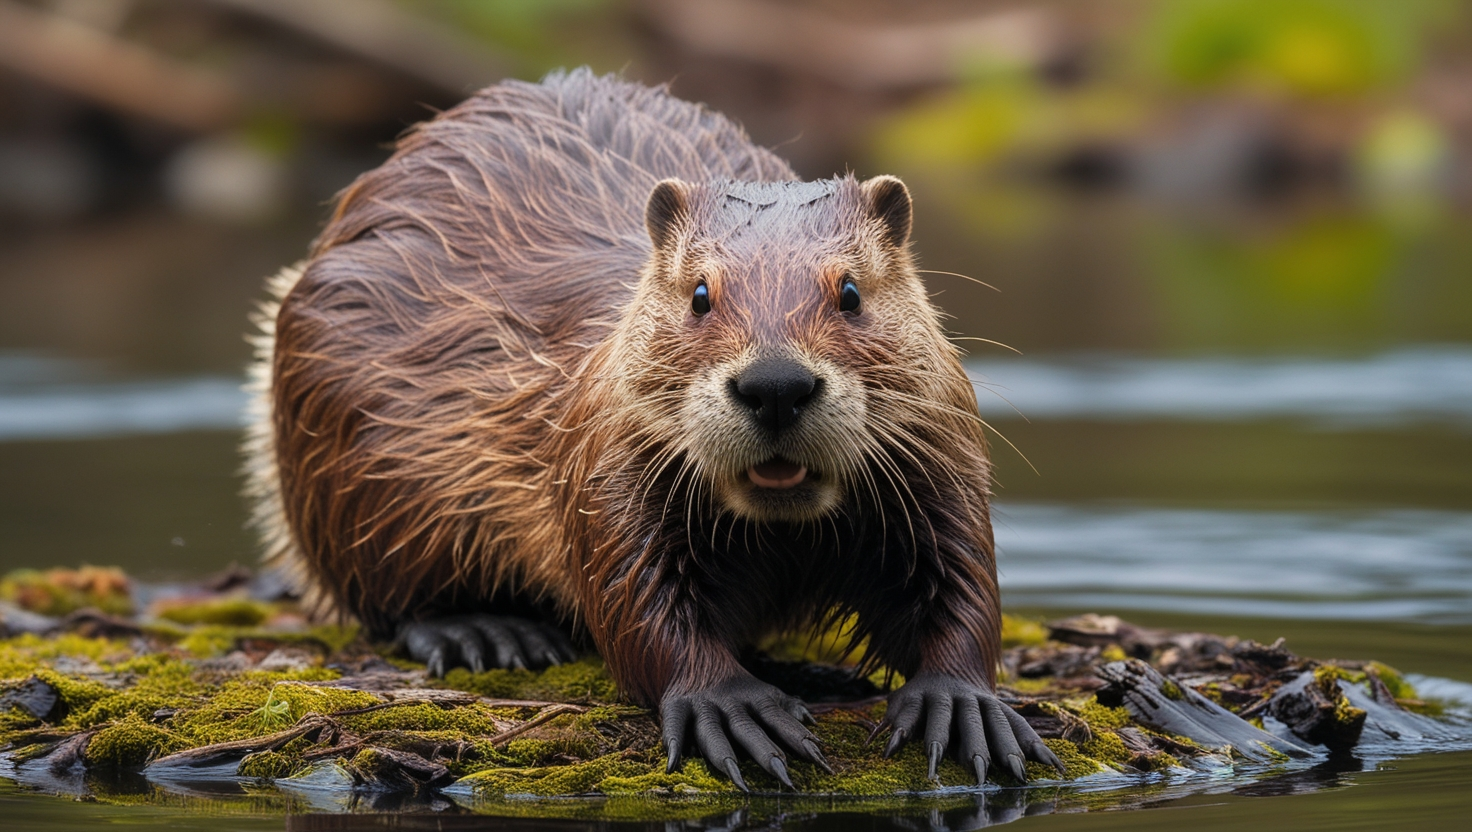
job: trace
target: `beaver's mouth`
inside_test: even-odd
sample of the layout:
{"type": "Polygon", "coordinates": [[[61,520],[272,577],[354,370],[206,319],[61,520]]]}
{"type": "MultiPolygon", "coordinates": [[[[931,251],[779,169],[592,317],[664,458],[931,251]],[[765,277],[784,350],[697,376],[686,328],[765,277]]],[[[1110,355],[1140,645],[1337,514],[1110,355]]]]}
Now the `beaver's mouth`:
{"type": "Polygon", "coordinates": [[[788,489],[800,485],[808,476],[808,469],[802,465],[777,456],[752,466],[747,471],[748,478],[756,486],[769,489],[788,489]]]}

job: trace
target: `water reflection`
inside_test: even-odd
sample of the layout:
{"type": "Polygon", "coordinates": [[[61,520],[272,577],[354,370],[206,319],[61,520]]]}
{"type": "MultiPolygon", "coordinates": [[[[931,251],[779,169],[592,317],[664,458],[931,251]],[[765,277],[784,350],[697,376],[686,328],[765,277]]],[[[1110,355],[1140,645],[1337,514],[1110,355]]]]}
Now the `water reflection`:
{"type": "Polygon", "coordinates": [[[1472,621],[1472,513],[1414,510],[1287,512],[1122,508],[1008,503],[997,506],[995,524],[1002,589],[1010,605],[1087,609],[1141,609],[1287,618],[1472,621]]]}
{"type": "Polygon", "coordinates": [[[1020,359],[970,363],[967,368],[979,385],[978,402],[987,418],[1131,420],[1150,419],[1229,421],[1293,417],[1328,427],[1398,427],[1419,422],[1442,421],[1472,427],[1472,349],[1449,347],[1404,349],[1359,359],[1228,358],[1152,359],[1102,356],[1067,359],[1020,359]]]}

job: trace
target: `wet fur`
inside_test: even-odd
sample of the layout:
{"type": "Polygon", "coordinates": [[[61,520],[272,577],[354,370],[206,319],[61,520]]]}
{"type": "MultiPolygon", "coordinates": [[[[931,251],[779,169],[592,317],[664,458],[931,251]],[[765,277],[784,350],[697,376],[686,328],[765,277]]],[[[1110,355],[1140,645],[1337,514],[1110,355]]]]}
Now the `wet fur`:
{"type": "Polygon", "coordinates": [[[907,675],[938,670],[991,688],[998,651],[999,618],[988,507],[989,465],[972,390],[915,271],[898,218],[887,213],[898,180],[797,182],[789,167],[720,116],[652,89],[579,70],[533,84],[510,82],[491,87],[406,135],[391,159],[350,186],[306,263],[273,283],[277,305],[263,310],[255,419],[248,442],[250,490],[271,561],[290,570],[320,609],[357,616],[375,636],[388,637],[403,620],[469,610],[557,614],[591,636],[624,691],[652,706],[670,691],[701,689],[732,675],[741,649],[772,630],[810,627],[854,612],[870,658],[907,675]],[[726,380],[755,358],[777,352],[802,362],[824,380],[824,389],[781,448],[752,432],[725,395],[726,380]],[[822,473],[808,500],[766,503],[740,477],[776,449],[822,473]],[[651,241],[645,206],[658,181],[674,178],[677,199],[651,241]],[[864,291],[861,315],[841,315],[835,299],[845,273],[864,291]],[[711,287],[712,314],[692,316],[689,292],[700,279],[711,287]]]}

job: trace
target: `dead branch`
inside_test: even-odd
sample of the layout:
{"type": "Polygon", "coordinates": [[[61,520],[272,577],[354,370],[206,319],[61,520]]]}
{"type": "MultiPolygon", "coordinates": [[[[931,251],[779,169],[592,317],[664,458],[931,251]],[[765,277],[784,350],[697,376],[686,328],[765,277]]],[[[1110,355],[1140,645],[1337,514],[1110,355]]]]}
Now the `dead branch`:
{"type": "Polygon", "coordinates": [[[933,85],[953,81],[977,58],[992,58],[1033,67],[1045,61],[1059,46],[1060,36],[1054,15],[1045,9],[1020,8],[945,22],[883,25],[848,22],[811,9],[764,0],[640,0],[644,18],[655,28],[693,50],[720,57],[735,58],[823,78],[834,85],[858,91],[876,91],[933,85]]]}

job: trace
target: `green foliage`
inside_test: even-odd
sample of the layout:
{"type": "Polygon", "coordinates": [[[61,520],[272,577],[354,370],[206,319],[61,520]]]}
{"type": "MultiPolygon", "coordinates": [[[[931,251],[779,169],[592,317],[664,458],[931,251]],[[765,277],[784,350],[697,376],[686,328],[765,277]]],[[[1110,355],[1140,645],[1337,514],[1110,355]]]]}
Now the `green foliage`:
{"type": "Polygon", "coordinates": [[[276,698],[276,689],[273,687],[266,700],[259,708],[251,712],[251,716],[257,720],[261,731],[270,732],[281,730],[291,725],[291,703],[285,700],[276,698]]]}
{"type": "Polygon", "coordinates": [[[1453,5],[1441,0],[1169,0],[1158,4],[1159,17],[1147,33],[1158,67],[1169,79],[1193,87],[1244,85],[1309,95],[1358,93],[1405,78],[1420,58],[1421,42],[1429,25],[1444,18],[1453,5]]]}

